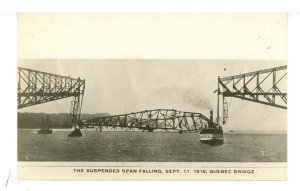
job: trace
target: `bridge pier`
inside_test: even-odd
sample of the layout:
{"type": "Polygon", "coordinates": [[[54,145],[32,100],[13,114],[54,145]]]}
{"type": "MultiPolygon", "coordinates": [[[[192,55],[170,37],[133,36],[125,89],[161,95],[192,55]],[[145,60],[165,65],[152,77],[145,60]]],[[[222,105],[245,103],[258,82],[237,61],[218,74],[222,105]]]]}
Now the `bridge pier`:
{"type": "Polygon", "coordinates": [[[74,131],[72,131],[69,135],[68,133],[68,137],[81,137],[82,135],[81,131],[79,127],[80,126],[75,125],[74,127],[74,131]]]}

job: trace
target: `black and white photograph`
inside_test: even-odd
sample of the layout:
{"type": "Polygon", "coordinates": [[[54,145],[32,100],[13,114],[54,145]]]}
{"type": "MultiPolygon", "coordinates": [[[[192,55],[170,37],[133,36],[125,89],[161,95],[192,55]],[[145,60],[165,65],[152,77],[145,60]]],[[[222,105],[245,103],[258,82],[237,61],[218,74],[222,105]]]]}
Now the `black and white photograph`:
{"type": "Polygon", "coordinates": [[[137,179],[186,179],[190,180],[213,179],[245,180],[256,179],[286,180],[287,147],[287,14],[271,13],[210,13],[196,14],[178,13],[174,14],[110,13],[97,14],[87,13],[39,13],[19,13],[18,18],[17,114],[17,154],[19,178],[32,179],[72,179],[72,172],[75,179],[137,179]],[[56,177],[50,168],[61,168],[69,175],[56,177]],[[93,177],[84,173],[98,174],[93,177]]]}

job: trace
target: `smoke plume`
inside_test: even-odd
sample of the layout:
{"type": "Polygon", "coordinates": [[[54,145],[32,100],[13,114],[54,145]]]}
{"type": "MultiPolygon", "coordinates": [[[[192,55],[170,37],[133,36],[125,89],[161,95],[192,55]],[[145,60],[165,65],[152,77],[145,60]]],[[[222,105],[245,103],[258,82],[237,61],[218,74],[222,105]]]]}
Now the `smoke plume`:
{"type": "Polygon", "coordinates": [[[159,103],[165,103],[172,102],[176,107],[176,103],[179,103],[189,105],[194,107],[198,109],[205,109],[212,110],[212,105],[210,101],[206,95],[205,96],[204,91],[199,90],[194,87],[173,86],[165,86],[158,89],[154,92],[152,94],[151,99],[154,100],[159,100],[159,103]],[[161,101],[164,100],[163,102],[161,101]]]}
{"type": "Polygon", "coordinates": [[[194,107],[199,108],[205,109],[212,110],[212,105],[210,101],[202,92],[198,91],[186,90],[188,91],[183,92],[182,98],[185,102],[189,103],[194,106],[194,107]]]}

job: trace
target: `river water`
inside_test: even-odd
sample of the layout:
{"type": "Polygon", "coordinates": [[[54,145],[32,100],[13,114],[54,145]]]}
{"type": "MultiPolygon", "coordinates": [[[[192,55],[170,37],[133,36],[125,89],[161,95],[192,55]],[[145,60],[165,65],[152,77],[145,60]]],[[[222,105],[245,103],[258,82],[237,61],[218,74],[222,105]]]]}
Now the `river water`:
{"type": "Polygon", "coordinates": [[[84,137],[67,137],[69,131],[54,130],[53,134],[46,135],[44,134],[37,134],[32,130],[18,130],[18,161],[77,161],[112,162],[213,162],[287,162],[287,134],[224,134],[225,143],[217,147],[199,143],[199,133],[185,133],[181,134],[177,133],[141,132],[114,132],[82,131],[84,137]]]}

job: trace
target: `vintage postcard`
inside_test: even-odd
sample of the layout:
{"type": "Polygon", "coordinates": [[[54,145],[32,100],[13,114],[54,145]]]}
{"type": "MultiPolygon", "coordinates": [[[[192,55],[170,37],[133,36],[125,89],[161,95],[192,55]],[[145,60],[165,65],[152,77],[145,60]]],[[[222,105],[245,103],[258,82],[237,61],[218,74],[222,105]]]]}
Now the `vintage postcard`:
{"type": "Polygon", "coordinates": [[[73,13],[31,14],[18,14],[18,35],[17,104],[18,178],[34,180],[287,180],[287,14],[241,13],[105,13],[73,13]]]}

